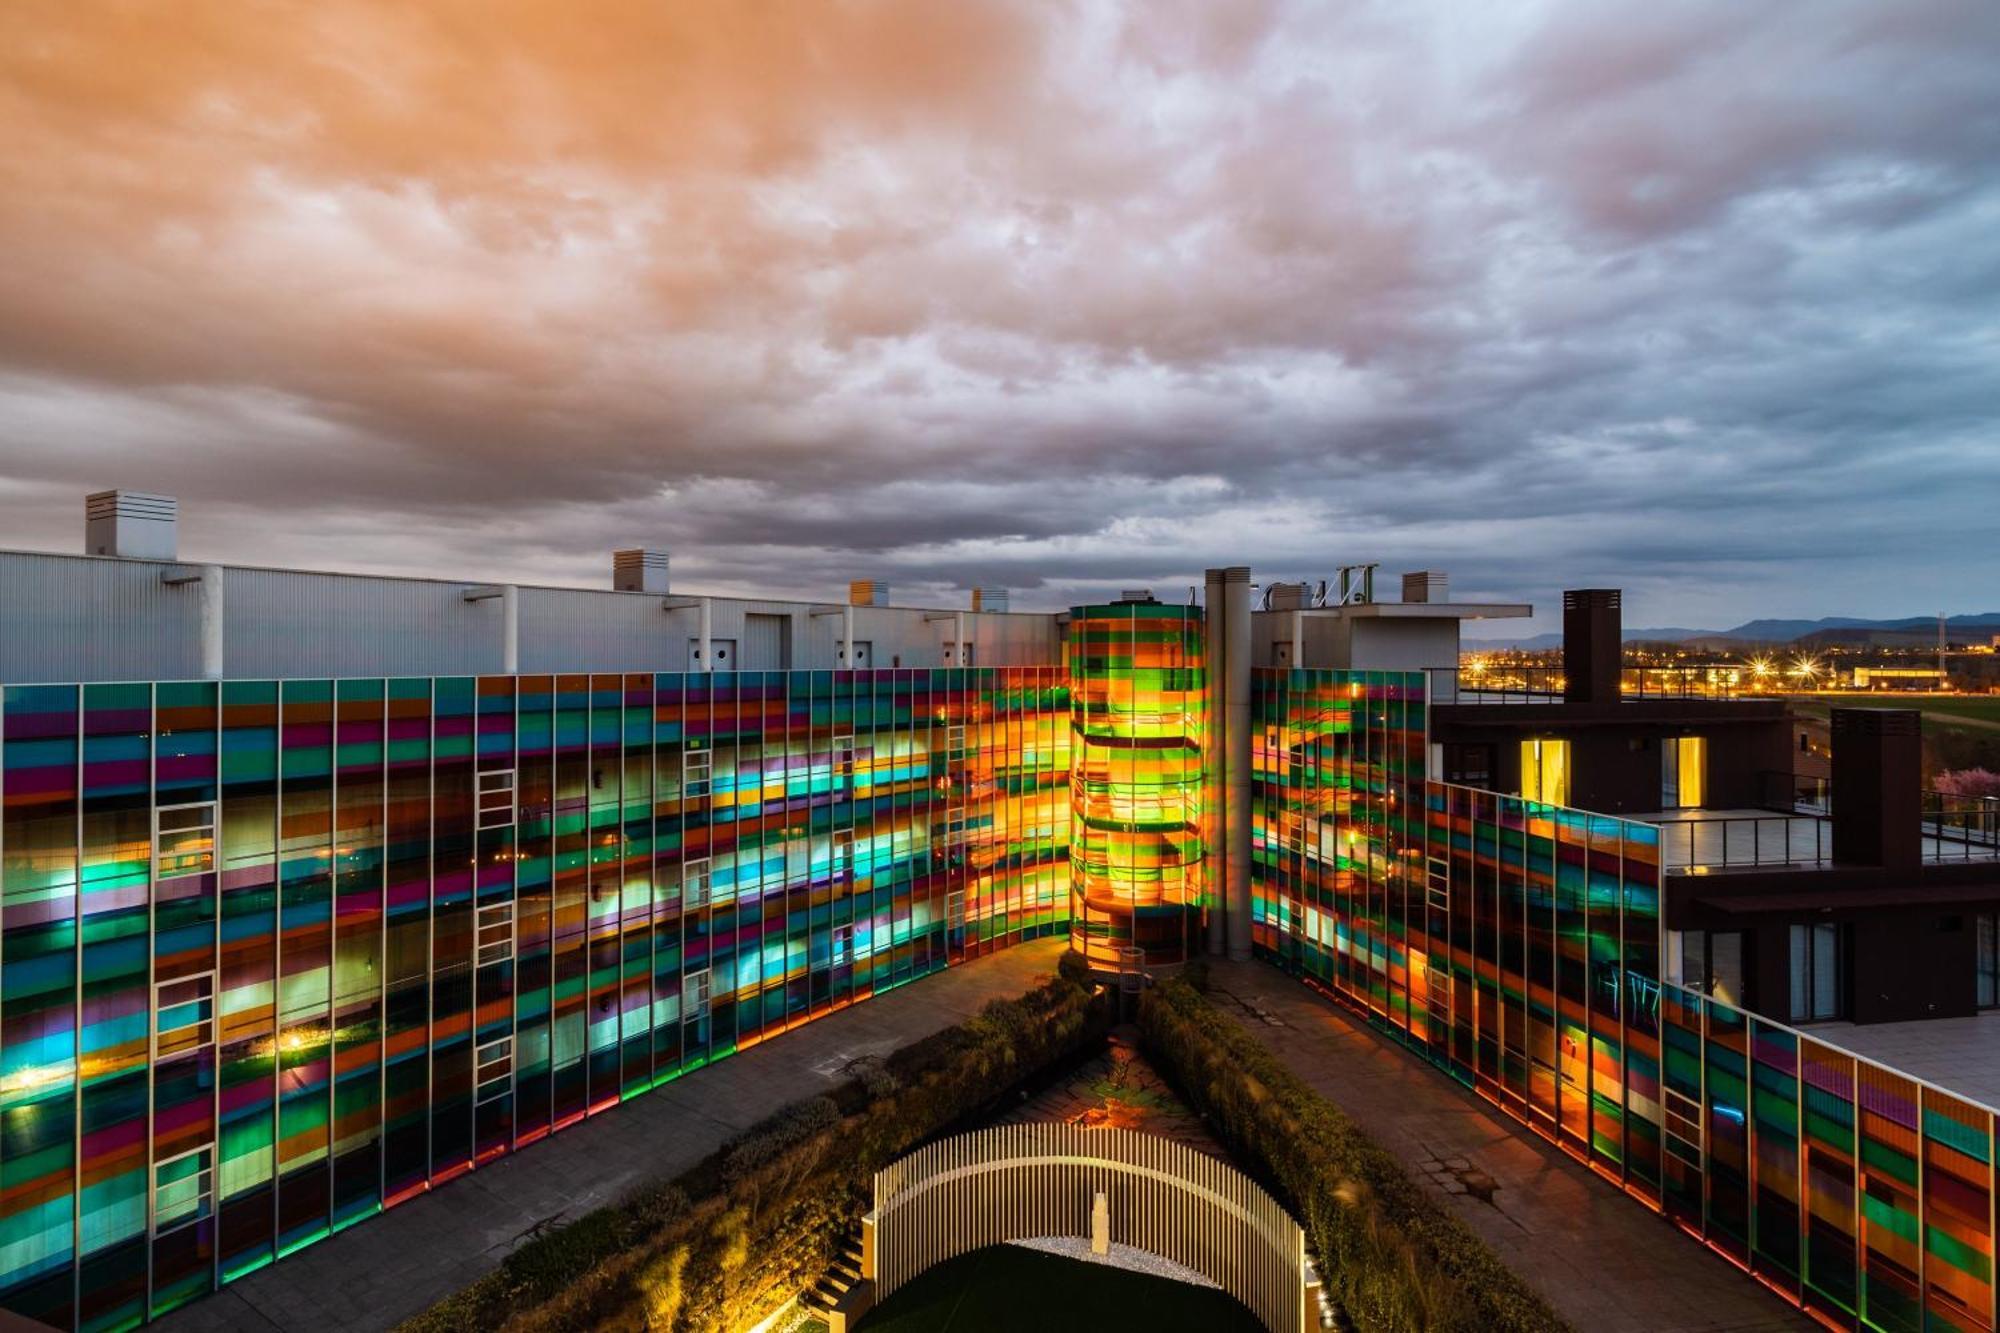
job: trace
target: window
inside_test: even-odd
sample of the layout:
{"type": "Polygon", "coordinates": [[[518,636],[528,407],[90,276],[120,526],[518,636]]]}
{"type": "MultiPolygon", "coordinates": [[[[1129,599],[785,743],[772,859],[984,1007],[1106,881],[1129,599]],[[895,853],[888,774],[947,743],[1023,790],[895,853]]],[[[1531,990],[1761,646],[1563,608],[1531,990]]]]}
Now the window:
{"type": "Polygon", "coordinates": [[[830,856],[830,876],[835,883],[851,883],[854,877],[853,862],[853,831],[849,829],[837,829],[832,832],[830,856]]]}
{"type": "Polygon", "coordinates": [[[1521,742],[1521,794],[1524,799],[1552,805],[1568,805],[1570,789],[1570,746],[1568,741],[1538,739],[1521,742]]]}
{"type": "Polygon", "coordinates": [[[200,1221],[209,1216],[213,1205],[213,1150],[210,1144],[157,1163],[154,1168],[154,1236],[162,1235],[200,1221]]]}
{"type": "Polygon", "coordinates": [[[1977,916],[1977,1005],[1982,1008],[2000,1007],[2000,914],[1984,913],[1977,916]]]}
{"type": "Polygon", "coordinates": [[[1662,745],[1662,809],[1699,808],[1705,804],[1706,750],[1705,738],[1697,736],[1667,737],[1662,745]]]}
{"type": "Polygon", "coordinates": [[[1691,1161],[1700,1161],[1704,1131],[1699,1101],[1669,1087],[1664,1089],[1663,1106],[1665,1126],[1670,1144],[1679,1143],[1692,1150],[1691,1161]]]}
{"type": "Polygon", "coordinates": [[[963,725],[955,724],[946,727],[945,734],[945,747],[948,752],[954,754],[963,752],[966,747],[966,729],[963,725]]]}
{"type": "Polygon", "coordinates": [[[475,1067],[475,1105],[485,1105],[506,1095],[511,1089],[512,1059],[512,1037],[503,1037],[479,1045],[476,1050],[475,1067]]]}
{"type": "Polygon", "coordinates": [[[1449,913],[1449,891],[1448,860],[1438,857],[1426,857],[1426,900],[1428,909],[1443,913],[1449,913]]]}
{"type": "Polygon", "coordinates": [[[1841,1013],[1840,958],[1840,928],[1834,924],[1817,923],[1809,925],[1796,924],[1790,927],[1790,981],[1791,1017],[1793,1021],[1813,1021],[1837,1018],[1841,1013]]]}
{"type": "Polygon", "coordinates": [[[709,1012],[711,997],[711,973],[707,968],[684,975],[682,990],[683,1017],[690,1021],[706,1017],[709,1012]]]}
{"type": "Polygon", "coordinates": [[[160,982],[155,985],[154,1060],[162,1060],[193,1051],[213,1041],[213,1001],[215,974],[211,971],[190,977],[160,982]]]}
{"type": "Polygon", "coordinates": [[[216,810],[214,801],[159,807],[155,812],[154,859],[156,881],[165,881],[180,877],[210,873],[214,869],[216,810]]]}
{"type": "Polygon", "coordinates": [[[688,798],[700,798],[710,796],[712,789],[712,751],[707,748],[685,751],[682,758],[682,785],[683,795],[688,798]]]}
{"type": "Polygon", "coordinates": [[[1669,932],[1669,979],[1733,1006],[1744,1004],[1744,936],[1742,932],[1696,931],[1669,932]]]}
{"type": "Polygon", "coordinates": [[[965,895],[963,890],[954,890],[946,895],[946,916],[948,929],[963,929],[966,922],[965,895]]]}
{"type": "Polygon", "coordinates": [[[683,909],[700,909],[709,906],[711,899],[711,858],[700,858],[683,863],[683,909]]]}
{"type": "Polygon", "coordinates": [[[514,927],[514,904],[510,902],[500,902],[480,906],[477,910],[477,946],[476,961],[479,966],[512,960],[515,950],[514,927]]]}
{"type": "Polygon", "coordinates": [[[515,771],[511,769],[479,772],[477,776],[477,827],[482,830],[505,827],[515,823],[515,771]]]}
{"type": "Polygon", "coordinates": [[[832,738],[831,771],[834,781],[847,780],[851,782],[854,773],[855,755],[854,737],[850,735],[838,735],[832,738]]]}
{"type": "Polygon", "coordinates": [[[832,951],[831,962],[835,967],[852,962],[852,941],[853,929],[852,925],[836,925],[832,932],[832,951]]]}

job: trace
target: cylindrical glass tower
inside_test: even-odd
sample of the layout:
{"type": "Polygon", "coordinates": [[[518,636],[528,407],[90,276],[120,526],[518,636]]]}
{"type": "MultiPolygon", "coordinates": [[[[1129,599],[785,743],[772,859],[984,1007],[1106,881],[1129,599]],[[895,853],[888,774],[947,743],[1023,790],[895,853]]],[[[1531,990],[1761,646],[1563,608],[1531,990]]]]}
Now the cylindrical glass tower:
{"type": "Polygon", "coordinates": [[[1204,655],[1202,609],[1141,601],[1072,608],[1066,644],[1072,702],[1071,946],[1096,967],[1115,968],[1122,949],[1141,948],[1148,963],[1180,962],[1201,950],[1205,895],[1202,824],[1203,774],[1204,655]]]}

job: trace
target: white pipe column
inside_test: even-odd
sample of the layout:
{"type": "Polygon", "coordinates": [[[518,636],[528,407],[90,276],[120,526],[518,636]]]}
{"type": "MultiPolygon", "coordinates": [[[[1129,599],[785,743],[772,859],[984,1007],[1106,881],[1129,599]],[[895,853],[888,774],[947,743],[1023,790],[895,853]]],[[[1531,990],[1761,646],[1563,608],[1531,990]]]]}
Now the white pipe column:
{"type": "Polygon", "coordinates": [[[841,666],[851,670],[856,668],[854,653],[854,638],[855,618],[853,605],[850,603],[842,607],[841,656],[841,666]]]}
{"type": "Polygon", "coordinates": [[[225,670],[225,638],[224,569],[219,565],[203,565],[199,582],[202,675],[206,679],[221,680],[225,670]]]}
{"type": "Polygon", "coordinates": [[[1290,667],[1295,670],[1305,668],[1303,648],[1304,624],[1304,609],[1294,608],[1291,620],[1291,644],[1290,667]]]}
{"type": "Polygon", "coordinates": [[[704,595],[699,604],[698,649],[698,670],[705,673],[712,670],[712,599],[704,595]]]}
{"type": "Polygon", "coordinates": [[[502,674],[515,675],[519,674],[519,588],[515,585],[504,585],[501,591],[503,648],[502,653],[502,674]]]}
{"type": "Polygon", "coordinates": [[[1251,599],[1249,566],[1224,570],[1224,623],[1220,628],[1226,640],[1225,680],[1223,687],[1224,720],[1223,790],[1228,958],[1243,962],[1251,957],[1251,825],[1250,814],[1251,754],[1250,698],[1251,686],[1251,599]]]}
{"type": "Polygon", "coordinates": [[[954,631],[956,647],[956,660],[954,665],[965,666],[969,664],[970,656],[967,650],[965,613],[961,612],[954,616],[954,631]]]}
{"type": "Polygon", "coordinates": [[[1226,637],[1224,623],[1223,569],[1207,569],[1204,599],[1205,722],[1202,734],[1204,829],[1204,874],[1209,905],[1207,928],[1207,951],[1212,955],[1223,956],[1227,950],[1226,916],[1225,806],[1223,785],[1226,717],[1224,687],[1227,671],[1226,637]]]}

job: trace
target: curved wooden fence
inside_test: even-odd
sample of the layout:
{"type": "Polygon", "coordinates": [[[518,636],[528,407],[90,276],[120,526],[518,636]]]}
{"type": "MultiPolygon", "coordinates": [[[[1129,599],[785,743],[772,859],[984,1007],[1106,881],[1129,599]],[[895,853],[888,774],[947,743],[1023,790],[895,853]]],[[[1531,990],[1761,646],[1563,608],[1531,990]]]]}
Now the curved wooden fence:
{"type": "Polygon", "coordinates": [[[1313,1274],[1300,1227],[1267,1193],[1231,1165],[1171,1140],[1123,1129],[1039,1123],[1002,1126],[956,1136],[920,1149],[875,1174],[874,1209],[864,1221],[863,1268],[879,1301],[938,1262],[1004,1241],[1040,1237],[1092,1237],[1092,1212],[1098,1195],[1106,1196],[1110,1240],[1159,1256],[1203,1275],[1248,1307],[1273,1333],[1300,1333],[1317,1324],[1313,1274]]]}

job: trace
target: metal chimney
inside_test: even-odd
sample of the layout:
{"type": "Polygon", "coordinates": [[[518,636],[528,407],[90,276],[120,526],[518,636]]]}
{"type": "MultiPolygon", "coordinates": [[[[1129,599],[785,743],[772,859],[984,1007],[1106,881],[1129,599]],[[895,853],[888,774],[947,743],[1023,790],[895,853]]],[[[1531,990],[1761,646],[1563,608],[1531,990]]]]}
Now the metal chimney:
{"type": "Polygon", "coordinates": [[[1622,666],[1622,619],[1619,589],[1578,589],[1563,592],[1565,699],[1569,702],[1612,704],[1619,703],[1622,666]]]}
{"type": "Polygon", "coordinates": [[[85,554],[138,559],[177,560],[177,500],[171,496],[114,489],[86,496],[85,554]]]}
{"type": "Polygon", "coordinates": [[[666,594],[670,592],[670,552],[641,548],[615,550],[613,558],[613,586],[618,591],[666,594]]]}
{"type": "Polygon", "coordinates": [[[1441,571],[1414,571],[1404,573],[1402,577],[1402,599],[1404,603],[1444,603],[1448,601],[1449,593],[1448,575],[1441,571]]]}

